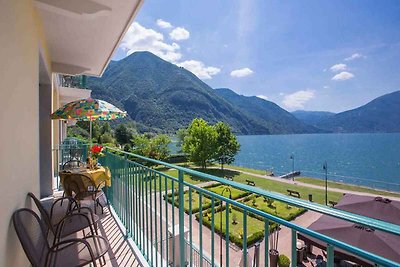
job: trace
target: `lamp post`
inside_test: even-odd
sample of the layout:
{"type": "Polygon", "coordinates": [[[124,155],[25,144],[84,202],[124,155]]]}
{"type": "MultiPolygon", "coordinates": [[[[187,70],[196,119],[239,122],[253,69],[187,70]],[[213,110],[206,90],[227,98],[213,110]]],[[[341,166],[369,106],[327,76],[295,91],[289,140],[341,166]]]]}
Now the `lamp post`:
{"type": "MultiPolygon", "coordinates": [[[[223,202],[221,199],[221,203],[220,220],[220,232],[221,230],[220,239],[220,266],[222,267],[222,238],[223,234],[222,227],[222,208],[223,202]]],[[[229,199],[232,199],[232,195],[231,190],[229,187],[225,187],[222,191],[221,194],[222,197],[225,191],[228,191],[229,193],[229,199]]],[[[227,210],[226,208],[226,212],[229,212],[228,208],[227,210]]],[[[230,233],[226,233],[227,236],[230,233]]],[[[228,223],[230,222],[225,222],[228,223]]]]}
{"type": "Polygon", "coordinates": [[[327,206],[327,195],[328,179],[327,177],[328,167],[326,160],[323,165],[323,169],[325,172],[325,203],[327,206]]]}
{"type": "Polygon", "coordinates": [[[294,174],[295,170],[294,165],[295,157],[293,153],[292,153],[290,157],[290,158],[292,161],[292,178],[294,182],[294,174]]]}

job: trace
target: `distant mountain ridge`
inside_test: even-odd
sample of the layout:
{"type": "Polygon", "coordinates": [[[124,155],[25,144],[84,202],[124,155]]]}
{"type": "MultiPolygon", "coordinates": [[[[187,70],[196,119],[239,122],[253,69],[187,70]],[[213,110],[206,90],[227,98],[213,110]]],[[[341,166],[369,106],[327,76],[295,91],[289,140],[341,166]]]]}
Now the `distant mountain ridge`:
{"type": "Polygon", "coordinates": [[[141,127],[141,131],[154,131],[171,133],[182,127],[187,127],[193,118],[200,117],[212,123],[223,121],[230,124],[236,134],[270,134],[268,128],[260,124],[237,109],[225,100],[218,96],[214,90],[190,72],[183,68],[170,63],[148,52],[136,52],[121,60],[110,64],[101,78],[88,78],[88,84],[92,91],[93,97],[103,99],[115,104],[128,112],[130,118],[137,122],[141,127]]]}
{"type": "Polygon", "coordinates": [[[284,133],[288,134],[305,133],[310,133],[323,132],[298,120],[293,115],[272,102],[255,96],[246,96],[240,95],[227,88],[218,88],[214,90],[218,93],[217,94],[229,102],[245,114],[253,118],[261,124],[266,126],[271,134],[279,134],[284,133]]]}
{"type": "Polygon", "coordinates": [[[103,99],[120,107],[129,112],[128,120],[134,120],[138,126],[140,132],[152,131],[157,132],[174,133],[177,129],[185,127],[196,117],[200,117],[212,123],[223,121],[229,124],[236,134],[279,134],[333,132],[400,132],[400,91],[382,96],[356,109],[340,113],[297,111],[291,114],[274,103],[254,96],[250,97],[237,94],[231,90],[226,88],[213,89],[188,70],[163,60],[149,52],[136,52],[119,61],[112,61],[101,78],[88,77],[88,85],[92,92],[92,97],[103,99]]]}
{"type": "Polygon", "coordinates": [[[388,133],[393,132],[400,132],[400,91],[396,91],[379,97],[362,106],[355,109],[339,113],[335,115],[320,121],[316,125],[317,127],[324,130],[341,133],[365,133],[384,132],[388,133]]]}
{"type": "Polygon", "coordinates": [[[296,110],[298,111],[291,112],[296,118],[305,123],[312,126],[316,127],[319,122],[329,118],[335,115],[335,113],[323,111],[312,111],[296,110]]]}

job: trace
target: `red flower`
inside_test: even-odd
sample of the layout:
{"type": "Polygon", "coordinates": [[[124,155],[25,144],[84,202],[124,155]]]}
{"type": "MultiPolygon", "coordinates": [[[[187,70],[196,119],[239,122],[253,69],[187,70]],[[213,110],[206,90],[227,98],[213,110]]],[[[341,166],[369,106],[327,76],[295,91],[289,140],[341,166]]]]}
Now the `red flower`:
{"type": "Polygon", "coordinates": [[[103,148],[103,147],[98,145],[94,145],[91,149],[91,151],[93,154],[97,154],[102,152],[103,148]]]}

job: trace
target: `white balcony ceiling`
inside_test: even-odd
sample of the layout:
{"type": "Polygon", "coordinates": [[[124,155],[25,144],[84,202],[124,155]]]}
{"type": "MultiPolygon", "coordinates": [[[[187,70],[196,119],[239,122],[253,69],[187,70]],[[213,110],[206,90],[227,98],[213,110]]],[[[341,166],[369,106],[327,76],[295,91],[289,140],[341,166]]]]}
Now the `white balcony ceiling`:
{"type": "Polygon", "coordinates": [[[53,72],[75,75],[80,74],[99,76],[102,74],[116,49],[141,6],[144,0],[36,0],[35,2],[44,25],[45,33],[52,61],[52,68],[53,72]]]}

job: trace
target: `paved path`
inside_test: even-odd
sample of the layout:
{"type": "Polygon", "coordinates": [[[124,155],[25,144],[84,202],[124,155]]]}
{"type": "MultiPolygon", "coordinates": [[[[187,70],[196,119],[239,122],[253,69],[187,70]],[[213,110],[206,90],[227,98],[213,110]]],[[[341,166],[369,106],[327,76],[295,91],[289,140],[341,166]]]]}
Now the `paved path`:
{"type": "MultiPolygon", "coordinates": [[[[311,184],[306,183],[298,181],[294,181],[289,179],[285,179],[277,177],[252,173],[240,170],[228,168],[224,168],[227,170],[234,171],[253,176],[261,178],[267,179],[284,183],[292,184],[306,187],[318,189],[325,190],[325,187],[317,185],[311,184]]],[[[337,192],[342,193],[349,193],[361,195],[370,196],[376,197],[378,195],[366,192],[352,191],[352,190],[329,187],[329,191],[337,192]]],[[[390,199],[400,201],[400,197],[396,197],[390,196],[390,199]]]]}

